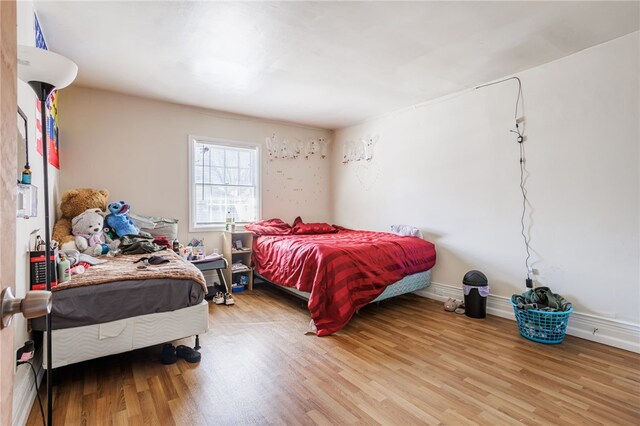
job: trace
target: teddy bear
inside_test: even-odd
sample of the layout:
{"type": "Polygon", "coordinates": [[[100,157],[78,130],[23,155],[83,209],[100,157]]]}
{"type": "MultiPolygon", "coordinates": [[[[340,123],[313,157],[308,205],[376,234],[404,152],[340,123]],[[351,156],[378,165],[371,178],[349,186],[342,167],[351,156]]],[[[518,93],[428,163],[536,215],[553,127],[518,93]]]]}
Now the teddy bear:
{"type": "Polygon", "coordinates": [[[89,209],[72,219],[72,232],[75,237],[75,244],[80,252],[94,256],[103,255],[107,254],[111,251],[115,251],[119,245],[120,240],[112,240],[103,233],[104,223],[103,212],[99,209],[89,209]]]}
{"type": "Polygon", "coordinates": [[[126,235],[137,235],[141,232],[133,223],[128,214],[130,207],[128,204],[123,201],[111,203],[107,206],[110,213],[106,217],[106,222],[109,227],[112,228],[118,237],[122,237],[126,235]]]}
{"type": "Polygon", "coordinates": [[[61,250],[76,250],[75,238],[72,234],[72,219],[89,209],[100,209],[102,212],[106,210],[109,193],[106,189],[79,188],[64,192],[61,198],[60,209],[62,214],[55,224],[53,230],[52,239],[58,242],[61,250]]]}

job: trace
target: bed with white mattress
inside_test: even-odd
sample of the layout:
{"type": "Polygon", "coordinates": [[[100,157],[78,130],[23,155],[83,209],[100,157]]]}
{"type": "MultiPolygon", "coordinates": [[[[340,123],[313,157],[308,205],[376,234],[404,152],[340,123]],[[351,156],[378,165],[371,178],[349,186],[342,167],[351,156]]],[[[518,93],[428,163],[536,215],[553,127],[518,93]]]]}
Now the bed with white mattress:
{"type": "MultiPolygon", "coordinates": [[[[143,269],[137,269],[142,263],[133,263],[144,255],[125,255],[110,259],[105,264],[93,266],[80,276],[74,277],[70,283],[55,286],[52,297],[52,367],[54,368],[104,356],[116,354],[192,336],[203,334],[208,330],[208,303],[204,300],[207,290],[203,275],[195,266],[169,251],[156,253],[169,261],[160,265],[147,264],[143,269]]],[[[33,330],[47,330],[43,317],[32,322],[33,330]]]]}
{"type": "MultiPolygon", "coordinates": [[[[208,303],[204,300],[197,305],[172,311],[142,315],[104,323],[61,329],[52,329],[52,368],[60,367],[105,356],[112,355],[206,333],[208,329],[208,303]]],[[[46,343],[47,337],[45,332],[44,337],[45,354],[43,367],[47,367],[46,343]]]]}

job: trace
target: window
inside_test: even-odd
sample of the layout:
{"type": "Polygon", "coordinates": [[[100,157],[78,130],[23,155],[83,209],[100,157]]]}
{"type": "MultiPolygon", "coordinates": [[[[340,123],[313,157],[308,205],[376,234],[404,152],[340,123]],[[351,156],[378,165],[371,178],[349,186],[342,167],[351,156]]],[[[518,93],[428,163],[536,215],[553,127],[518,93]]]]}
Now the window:
{"type": "Polygon", "coordinates": [[[255,144],[235,142],[190,136],[190,231],[206,228],[219,228],[225,224],[227,212],[231,211],[236,223],[245,223],[258,220],[260,215],[260,146],[255,144]]]}

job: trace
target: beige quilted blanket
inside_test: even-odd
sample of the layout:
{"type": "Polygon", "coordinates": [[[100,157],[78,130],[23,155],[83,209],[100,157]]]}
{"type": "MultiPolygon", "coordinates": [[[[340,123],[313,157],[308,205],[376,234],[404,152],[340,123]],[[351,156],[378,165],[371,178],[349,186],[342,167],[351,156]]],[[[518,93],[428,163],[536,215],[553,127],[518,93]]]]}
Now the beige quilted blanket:
{"type": "Polygon", "coordinates": [[[102,284],[116,281],[120,281],[169,278],[191,280],[198,282],[206,293],[207,289],[206,282],[200,270],[189,262],[183,259],[172,251],[164,250],[150,254],[122,255],[112,257],[102,257],[108,261],[102,264],[91,266],[84,274],[74,275],[70,281],[52,288],[53,292],[76,287],[102,284]],[[158,265],[146,264],[142,262],[133,263],[143,257],[149,257],[154,255],[166,258],[171,262],[158,265]],[[147,269],[137,269],[141,265],[145,265],[147,269]]]}

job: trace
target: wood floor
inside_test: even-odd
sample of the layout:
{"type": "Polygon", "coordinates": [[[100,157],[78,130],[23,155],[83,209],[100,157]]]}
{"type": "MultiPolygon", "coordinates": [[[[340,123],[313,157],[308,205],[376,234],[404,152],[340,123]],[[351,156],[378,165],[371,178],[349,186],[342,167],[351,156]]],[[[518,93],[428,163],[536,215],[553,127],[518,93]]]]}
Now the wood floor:
{"type": "MultiPolygon", "coordinates": [[[[181,360],[167,367],[159,363],[160,346],[96,360],[59,369],[54,387],[54,424],[160,424],[164,425],[315,424],[447,424],[454,425],[477,424],[503,425],[516,424],[638,424],[640,420],[640,355],[568,336],[562,345],[542,345],[520,338],[514,322],[492,316],[480,321],[443,311],[440,303],[413,295],[404,296],[364,308],[338,335],[321,338],[305,334],[309,315],[299,300],[264,285],[236,297],[236,306],[210,305],[210,331],[201,338],[202,362],[196,366],[181,360]]],[[[34,403],[27,425],[41,425],[38,403],[34,403]]]]}

